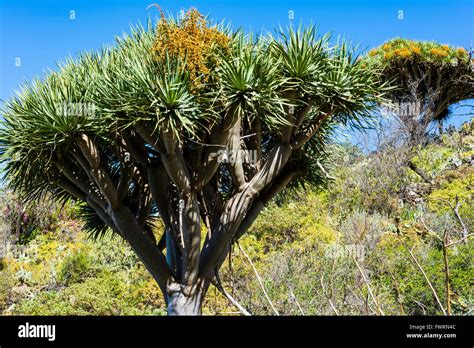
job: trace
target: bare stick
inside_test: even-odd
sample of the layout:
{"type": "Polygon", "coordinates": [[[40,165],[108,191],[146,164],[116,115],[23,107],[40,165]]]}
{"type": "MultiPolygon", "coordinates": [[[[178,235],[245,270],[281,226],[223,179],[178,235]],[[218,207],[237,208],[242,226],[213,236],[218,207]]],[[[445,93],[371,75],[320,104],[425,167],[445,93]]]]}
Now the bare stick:
{"type": "Polygon", "coordinates": [[[446,246],[448,238],[448,234],[447,230],[446,230],[443,241],[443,246],[442,244],[445,269],[445,283],[446,295],[447,315],[451,315],[451,301],[450,272],[449,268],[448,251],[447,246],[446,246]]]}
{"type": "Polygon", "coordinates": [[[321,275],[320,281],[322,289],[324,295],[328,301],[331,307],[337,316],[339,316],[339,313],[333,303],[331,299],[327,294],[323,281],[323,275],[321,275]]]}
{"type": "Polygon", "coordinates": [[[254,272],[261,287],[266,298],[269,303],[275,314],[279,316],[280,315],[276,308],[275,308],[268,295],[266,291],[262,281],[253,263],[250,258],[239,243],[237,242],[236,242],[243,255],[245,256],[253,269],[254,272]]]}
{"type": "Polygon", "coordinates": [[[462,236],[463,234],[463,238],[467,243],[467,236],[469,235],[469,231],[463,220],[460,215],[459,211],[460,203],[459,198],[456,194],[456,205],[453,210],[455,214],[455,215],[463,229],[462,236]]]}
{"type": "Polygon", "coordinates": [[[418,261],[412,252],[409,248],[406,248],[414,261],[416,265],[419,269],[421,273],[422,273],[430,288],[440,308],[445,316],[447,315],[446,311],[440,301],[436,291],[433,286],[425,272],[423,268],[418,261]]]}
{"type": "Polygon", "coordinates": [[[439,198],[434,200],[439,201],[440,201],[446,204],[453,212],[455,216],[462,228],[463,229],[462,234],[463,237],[457,242],[456,243],[463,241],[467,242],[467,239],[470,234],[468,233],[470,232],[460,215],[459,210],[461,202],[458,195],[456,195],[455,200],[455,205],[453,206],[449,200],[439,198]]]}
{"type": "Polygon", "coordinates": [[[302,315],[306,315],[299,303],[293,291],[290,288],[290,295],[291,297],[295,302],[298,308],[302,315]]]}
{"type": "Polygon", "coordinates": [[[251,316],[253,315],[249,312],[228,293],[224,288],[221,282],[218,272],[216,272],[216,283],[214,284],[219,291],[236,307],[237,307],[242,314],[246,316],[251,316]]]}
{"type": "Polygon", "coordinates": [[[355,257],[352,254],[352,258],[356,265],[367,287],[369,293],[378,310],[381,315],[385,315],[378,303],[373,293],[368,281],[365,276],[365,275],[355,257]]]}
{"type": "Polygon", "coordinates": [[[471,233],[467,235],[460,239],[456,241],[451,242],[447,244],[446,243],[446,247],[448,247],[459,243],[463,241],[468,239],[469,238],[474,236],[474,233],[471,233]]]}

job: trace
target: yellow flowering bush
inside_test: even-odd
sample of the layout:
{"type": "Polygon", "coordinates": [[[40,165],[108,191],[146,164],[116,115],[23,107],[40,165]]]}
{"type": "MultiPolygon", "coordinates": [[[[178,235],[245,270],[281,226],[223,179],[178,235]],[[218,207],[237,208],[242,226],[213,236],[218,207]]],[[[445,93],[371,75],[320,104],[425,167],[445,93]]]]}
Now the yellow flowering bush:
{"type": "Polygon", "coordinates": [[[367,59],[386,62],[394,60],[417,59],[421,59],[436,62],[440,62],[456,64],[460,60],[466,61],[469,56],[467,51],[463,47],[453,48],[446,44],[441,44],[434,42],[423,42],[397,38],[383,44],[378,48],[375,48],[369,51],[367,59]]]}

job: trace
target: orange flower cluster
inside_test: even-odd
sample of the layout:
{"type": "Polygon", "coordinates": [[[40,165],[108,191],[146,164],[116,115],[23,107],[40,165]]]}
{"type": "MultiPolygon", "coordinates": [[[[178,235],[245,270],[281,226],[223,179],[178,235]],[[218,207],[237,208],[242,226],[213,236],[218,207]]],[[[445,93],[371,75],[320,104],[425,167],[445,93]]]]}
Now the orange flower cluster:
{"type": "Polygon", "coordinates": [[[162,12],[160,22],[158,23],[157,34],[153,49],[158,59],[163,59],[166,55],[175,56],[185,62],[184,68],[189,72],[193,87],[197,87],[208,80],[210,72],[210,68],[217,63],[215,49],[222,49],[226,50],[229,48],[230,38],[215,27],[208,27],[205,17],[195,9],[191,8],[184,16],[179,23],[168,20],[162,12]]]}
{"type": "Polygon", "coordinates": [[[421,52],[421,48],[413,44],[411,44],[410,47],[411,51],[415,54],[420,54],[421,52]]]}
{"type": "Polygon", "coordinates": [[[467,55],[467,51],[463,48],[461,47],[457,49],[457,53],[462,56],[467,55]]]}
{"type": "Polygon", "coordinates": [[[397,60],[417,60],[430,57],[438,60],[448,57],[454,56],[463,61],[469,58],[468,52],[463,47],[453,48],[446,44],[441,45],[433,42],[421,42],[403,39],[395,39],[386,43],[377,48],[372,49],[368,54],[369,57],[382,58],[386,61],[397,60]]]}
{"type": "MultiPolygon", "coordinates": [[[[413,56],[413,55],[417,55],[421,54],[421,48],[417,44],[413,43],[402,43],[399,47],[394,49],[393,45],[387,43],[382,46],[384,53],[384,59],[388,60],[393,57],[404,58],[409,58],[413,56]]],[[[369,55],[373,56],[376,54],[372,54],[369,51],[369,55]]]]}
{"type": "Polygon", "coordinates": [[[393,53],[397,56],[404,58],[407,58],[411,56],[412,54],[412,52],[407,48],[404,48],[400,49],[395,49],[393,53]]]}
{"type": "MultiPolygon", "coordinates": [[[[444,49],[441,49],[433,48],[429,51],[433,54],[441,57],[446,57],[448,56],[448,52],[444,49]]],[[[449,47],[448,48],[449,50],[449,47]]]]}

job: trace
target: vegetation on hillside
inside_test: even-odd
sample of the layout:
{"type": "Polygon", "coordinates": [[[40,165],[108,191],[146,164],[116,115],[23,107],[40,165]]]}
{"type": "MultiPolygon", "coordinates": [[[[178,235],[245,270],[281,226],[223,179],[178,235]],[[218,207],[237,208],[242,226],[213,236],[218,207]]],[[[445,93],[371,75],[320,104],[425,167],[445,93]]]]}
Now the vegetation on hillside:
{"type": "MultiPolygon", "coordinates": [[[[462,128],[432,139],[427,146],[418,147],[413,162],[433,179],[430,185],[407,167],[396,163],[400,149],[388,146],[367,155],[352,144],[337,145],[332,152],[333,171],[327,189],[292,190],[285,197],[280,196],[269,205],[244,237],[233,248],[220,276],[223,287],[240,305],[252,314],[309,315],[410,315],[471,314],[474,304],[473,239],[464,237],[474,226],[474,171],[472,165],[474,154],[474,122],[464,124],[462,128]]],[[[153,280],[128,246],[108,235],[98,240],[87,238],[73,204],[59,206],[47,201],[25,208],[11,193],[2,202],[2,231],[12,242],[8,256],[2,259],[0,287],[0,308],[3,315],[22,314],[47,315],[163,315],[167,313],[160,292],[153,280]]],[[[239,310],[212,286],[203,307],[203,314],[238,314],[239,310]]]]}

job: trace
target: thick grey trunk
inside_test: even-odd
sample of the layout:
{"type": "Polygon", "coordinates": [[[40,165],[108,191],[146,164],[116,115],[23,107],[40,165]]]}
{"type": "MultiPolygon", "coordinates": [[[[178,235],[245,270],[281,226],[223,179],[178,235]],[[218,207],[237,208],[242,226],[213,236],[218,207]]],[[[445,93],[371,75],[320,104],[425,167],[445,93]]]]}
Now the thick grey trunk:
{"type": "Polygon", "coordinates": [[[167,311],[168,315],[173,316],[198,316],[202,314],[202,292],[200,291],[195,293],[186,295],[182,292],[176,292],[168,295],[168,306],[167,311]]]}

